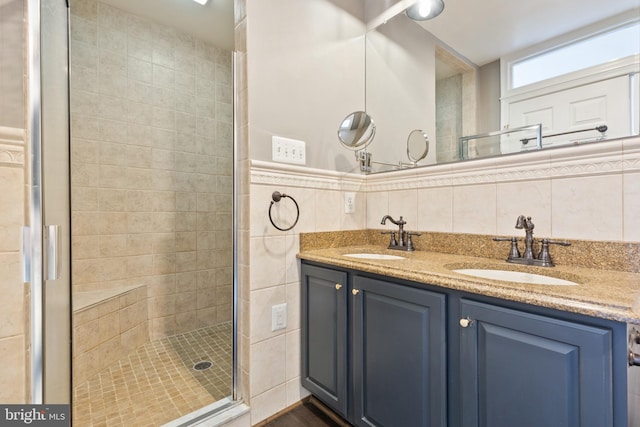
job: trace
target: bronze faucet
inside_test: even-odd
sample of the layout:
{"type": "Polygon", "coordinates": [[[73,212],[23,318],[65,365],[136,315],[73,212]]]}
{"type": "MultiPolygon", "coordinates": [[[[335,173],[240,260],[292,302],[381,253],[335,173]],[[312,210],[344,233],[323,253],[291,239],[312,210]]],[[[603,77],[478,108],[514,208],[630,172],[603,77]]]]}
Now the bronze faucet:
{"type": "Polygon", "coordinates": [[[394,224],[398,226],[398,236],[396,240],[396,231],[384,232],[380,232],[383,234],[390,234],[391,236],[390,242],[388,249],[411,251],[415,250],[412,240],[412,236],[419,236],[419,233],[404,232],[404,225],[406,225],[406,221],[404,221],[402,216],[399,217],[399,220],[395,220],[389,215],[384,215],[381,221],[381,225],[385,225],[387,220],[389,220],[394,224]]]}
{"type": "Polygon", "coordinates": [[[563,246],[570,246],[569,242],[551,240],[546,238],[541,240],[541,249],[537,257],[535,255],[533,251],[534,244],[533,231],[535,227],[530,217],[526,217],[523,215],[518,216],[515,228],[525,230],[525,249],[521,256],[516,237],[504,238],[497,237],[492,240],[497,241],[511,241],[511,248],[508,257],[506,261],[512,263],[548,267],[554,266],[549,250],[549,244],[555,244],[563,246]]]}

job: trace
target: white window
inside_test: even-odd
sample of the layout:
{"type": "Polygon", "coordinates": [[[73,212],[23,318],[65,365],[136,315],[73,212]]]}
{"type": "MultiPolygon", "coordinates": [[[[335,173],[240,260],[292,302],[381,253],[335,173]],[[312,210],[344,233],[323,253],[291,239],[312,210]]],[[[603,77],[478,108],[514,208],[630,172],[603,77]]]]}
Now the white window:
{"type": "Polygon", "coordinates": [[[640,54],[640,21],[600,33],[581,40],[534,55],[512,63],[510,72],[511,76],[511,89],[517,88],[559,76],[635,55],[640,54]]]}

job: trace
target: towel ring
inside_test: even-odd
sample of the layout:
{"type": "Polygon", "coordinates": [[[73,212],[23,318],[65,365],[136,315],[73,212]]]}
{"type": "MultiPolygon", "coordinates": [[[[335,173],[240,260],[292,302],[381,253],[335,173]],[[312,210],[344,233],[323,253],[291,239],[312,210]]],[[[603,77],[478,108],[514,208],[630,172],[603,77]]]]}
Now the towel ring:
{"type": "Polygon", "coordinates": [[[276,191],[272,192],[272,201],[270,202],[269,213],[269,218],[272,225],[277,229],[281,231],[288,231],[295,227],[299,219],[300,212],[298,204],[294,198],[283,193],[276,191]],[[290,198],[296,206],[297,213],[296,218],[294,222],[290,227],[286,228],[282,228],[276,225],[273,220],[271,212],[272,206],[283,198],[290,198]]]}

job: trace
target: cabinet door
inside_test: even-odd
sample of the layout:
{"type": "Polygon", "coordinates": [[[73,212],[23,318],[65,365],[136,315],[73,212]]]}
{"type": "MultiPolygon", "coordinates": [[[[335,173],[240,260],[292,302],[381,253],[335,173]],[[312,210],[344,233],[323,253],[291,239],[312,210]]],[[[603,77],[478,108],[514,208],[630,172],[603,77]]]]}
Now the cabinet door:
{"type": "Polygon", "coordinates": [[[460,326],[460,364],[462,425],[489,427],[539,427],[543,426],[566,427],[604,427],[613,425],[612,404],[612,335],[610,330],[598,328],[463,299],[461,303],[462,317],[472,320],[466,327],[460,326]]]}
{"type": "Polygon", "coordinates": [[[343,416],[347,418],[347,355],[346,293],[347,289],[347,274],[340,271],[302,264],[301,315],[301,367],[302,385],[331,408],[343,416]]]}
{"type": "Polygon", "coordinates": [[[357,426],[414,427],[446,425],[446,372],[445,295],[384,281],[356,276],[353,285],[353,331],[354,421],[357,426]]]}

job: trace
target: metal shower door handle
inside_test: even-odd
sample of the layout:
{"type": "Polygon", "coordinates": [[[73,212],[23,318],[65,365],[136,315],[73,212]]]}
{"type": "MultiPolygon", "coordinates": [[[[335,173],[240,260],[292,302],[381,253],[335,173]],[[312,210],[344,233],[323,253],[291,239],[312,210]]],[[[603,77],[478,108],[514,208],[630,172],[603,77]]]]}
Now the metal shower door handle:
{"type": "Polygon", "coordinates": [[[45,228],[45,255],[46,269],[45,280],[58,280],[60,271],[59,264],[60,263],[59,254],[60,242],[59,237],[60,225],[47,225],[45,228]]]}
{"type": "Polygon", "coordinates": [[[22,226],[22,267],[23,283],[31,283],[31,243],[30,228],[26,226],[22,226]]]}

